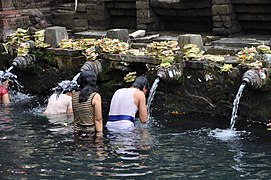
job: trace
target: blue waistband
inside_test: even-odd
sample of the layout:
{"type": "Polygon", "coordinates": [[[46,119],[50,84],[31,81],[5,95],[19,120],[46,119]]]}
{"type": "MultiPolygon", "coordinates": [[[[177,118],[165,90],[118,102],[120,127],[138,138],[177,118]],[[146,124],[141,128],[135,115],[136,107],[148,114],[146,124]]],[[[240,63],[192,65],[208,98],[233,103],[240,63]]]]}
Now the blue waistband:
{"type": "Polygon", "coordinates": [[[114,121],[125,120],[129,120],[134,123],[134,118],[132,116],[126,115],[109,115],[108,120],[109,121],[114,121]]]}

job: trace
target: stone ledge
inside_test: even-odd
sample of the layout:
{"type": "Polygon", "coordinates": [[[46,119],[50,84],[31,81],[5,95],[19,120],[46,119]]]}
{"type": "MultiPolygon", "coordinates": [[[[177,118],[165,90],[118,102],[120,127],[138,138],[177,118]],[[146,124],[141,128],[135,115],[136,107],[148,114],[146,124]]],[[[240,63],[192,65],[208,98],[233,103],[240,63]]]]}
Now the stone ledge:
{"type": "Polygon", "coordinates": [[[82,55],[80,51],[73,50],[69,49],[65,49],[51,48],[47,48],[45,51],[46,53],[55,55],[64,56],[75,56],[82,55]]]}
{"type": "Polygon", "coordinates": [[[161,64],[161,60],[155,59],[151,57],[145,56],[139,56],[127,55],[115,54],[102,53],[99,57],[103,59],[106,59],[114,61],[128,62],[137,63],[155,64],[157,65],[161,64]]]}

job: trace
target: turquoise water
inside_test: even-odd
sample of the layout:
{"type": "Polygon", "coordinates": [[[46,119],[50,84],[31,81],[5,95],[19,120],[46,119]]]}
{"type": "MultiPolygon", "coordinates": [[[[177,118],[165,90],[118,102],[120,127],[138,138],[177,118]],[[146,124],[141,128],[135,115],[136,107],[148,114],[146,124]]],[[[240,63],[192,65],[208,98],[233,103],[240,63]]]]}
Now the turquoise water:
{"type": "Polygon", "coordinates": [[[44,107],[33,98],[24,98],[9,108],[0,108],[0,175],[2,179],[271,179],[271,141],[270,132],[262,125],[256,125],[238,124],[234,130],[228,130],[230,115],[228,119],[211,119],[201,116],[178,116],[153,114],[154,118],[146,125],[141,125],[137,122],[135,131],[122,134],[114,134],[106,132],[103,139],[82,140],[74,137],[71,125],[72,118],[65,116],[54,116],[46,118],[40,115],[44,107]]]}

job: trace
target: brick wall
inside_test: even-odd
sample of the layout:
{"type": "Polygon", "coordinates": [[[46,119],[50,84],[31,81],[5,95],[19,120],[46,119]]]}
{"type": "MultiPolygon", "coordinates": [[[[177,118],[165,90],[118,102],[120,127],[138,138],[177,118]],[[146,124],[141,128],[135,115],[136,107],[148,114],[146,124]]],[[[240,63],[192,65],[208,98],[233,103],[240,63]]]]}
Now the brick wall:
{"type": "Polygon", "coordinates": [[[23,28],[27,28],[30,24],[29,17],[30,12],[34,9],[38,9],[43,13],[46,20],[50,22],[50,12],[51,0],[12,0],[14,1],[8,0],[0,0],[0,6],[1,10],[0,15],[0,29],[8,29],[10,28],[15,30],[19,27],[23,28]]]}

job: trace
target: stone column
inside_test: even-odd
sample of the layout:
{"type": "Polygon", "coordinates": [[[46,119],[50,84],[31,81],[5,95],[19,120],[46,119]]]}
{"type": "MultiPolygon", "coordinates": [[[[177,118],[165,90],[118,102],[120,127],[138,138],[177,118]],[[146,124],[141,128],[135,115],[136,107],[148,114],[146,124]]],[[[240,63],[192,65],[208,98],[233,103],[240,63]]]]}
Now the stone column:
{"type": "Polygon", "coordinates": [[[108,29],[109,25],[109,23],[110,19],[109,14],[107,9],[105,0],[101,0],[97,1],[96,0],[92,2],[89,2],[87,5],[87,16],[89,27],[89,29],[108,29]]]}
{"type": "Polygon", "coordinates": [[[227,35],[237,33],[241,31],[241,27],[236,17],[236,15],[232,5],[231,0],[212,0],[212,9],[213,29],[213,33],[217,35],[227,35]]]}
{"type": "Polygon", "coordinates": [[[137,29],[152,30],[160,30],[159,20],[152,10],[150,4],[150,0],[136,0],[136,4],[137,18],[137,29]]]}

